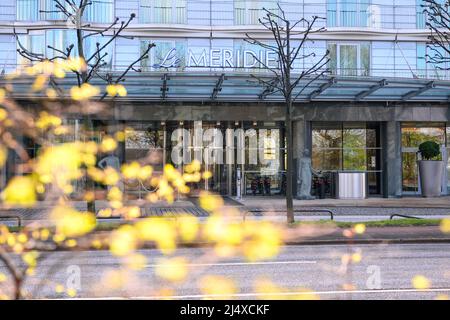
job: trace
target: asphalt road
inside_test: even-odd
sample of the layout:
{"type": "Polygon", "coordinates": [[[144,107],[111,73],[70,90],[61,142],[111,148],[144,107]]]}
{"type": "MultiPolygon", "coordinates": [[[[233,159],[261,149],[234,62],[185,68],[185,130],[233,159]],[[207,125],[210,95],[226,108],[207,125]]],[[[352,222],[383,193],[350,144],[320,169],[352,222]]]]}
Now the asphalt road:
{"type": "MultiPolygon", "coordinates": [[[[28,279],[25,288],[28,295],[35,298],[68,298],[67,293],[55,293],[55,285],[59,283],[77,289],[75,298],[128,298],[151,299],[157,298],[158,289],[166,288],[165,293],[176,299],[226,298],[220,295],[210,296],[199,290],[199,279],[206,275],[217,275],[232,280],[237,288],[236,293],[230,298],[241,299],[258,299],[272,296],[270,290],[263,293],[255,290],[255,284],[262,279],[270,279],[284,291],[279,298],[287,298],[293,295],[305,295],[302,290],[313,291],[322,299],[433,299],[440,295],[450,295],[450,244],[392,244],[388,245],[335,245],[285,246],[277,259],[255,263],[248,263],[240,259],[211,260],[210,249],[186,248],[177,250],[177,254],[187,257],[190,263],[188,280],[175,284],[164,282],[155,275],[155,261],[162,256],[157,250],[145,250],[139,251],[148,258],[144,269],[127,275],[127,279],[117,276],[121,261],[106,251],[64,252],[56,252],[42,258],[35,275],[28,279]],[[419,273],[431,281],[431,289],[426,292],[413,288],[410,280],[419,273]],[[363,258],[360,262],[345,267],[342,261],[342,255],[357,253],[363,258]],[[124,288],[116,289],[109,288],[112,284],[120,282],[122,278],[127,284],[124,288]]],[[[0,283],[0,288],[5,294],[7,282],[0,283]]],[[[5,267],[1,266],[0,272],[6,273],[5,267]]]]}

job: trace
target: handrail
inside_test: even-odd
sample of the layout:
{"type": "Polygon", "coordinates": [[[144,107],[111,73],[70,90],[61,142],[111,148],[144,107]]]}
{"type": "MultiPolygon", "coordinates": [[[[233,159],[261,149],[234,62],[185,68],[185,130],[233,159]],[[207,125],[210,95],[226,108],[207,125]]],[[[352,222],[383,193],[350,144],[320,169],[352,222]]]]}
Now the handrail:
{"type": "Polygon", "coordinates": [[[412,216],[400,214],[393,214],[390,216],[390,220],[392,220],[394,216],[402,217],[403,218],[418,219],[422,219],[424,218],[412,216]]]}
{"type": "Polygon", "coordinates": [[[10,215],[4,216],[6,215],[0,215],[0,220],[16,220],[17,222],[18,227],[20,228],[22,225],[22,218],[20,216],[14,215],[10,215]]]}

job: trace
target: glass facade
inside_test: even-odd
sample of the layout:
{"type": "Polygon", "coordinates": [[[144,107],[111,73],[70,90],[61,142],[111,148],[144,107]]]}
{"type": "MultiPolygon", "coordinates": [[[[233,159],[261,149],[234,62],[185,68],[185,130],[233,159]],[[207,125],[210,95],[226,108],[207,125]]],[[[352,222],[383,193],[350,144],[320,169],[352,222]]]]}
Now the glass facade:
{"type": "MultiPolygon", "coordinates": [[[[64,6],[69,13],[75,16],[76,13],[68,1],[42,0],[16,0],[16,19],[20,21],[56,20],[68,20],[67,16],[60,11],[57,6],[64,6]]],[[[113,21],[114,13],[114,0],[90,0],[90,5],[86,6],[85,13],[83,16],[84,21],[100,23],[110,23],[113,21]]]]}
{"type": "MultiPolygon", "coordinates": [[[[348,172],[357,171],[367,172],[368,188],[369,194],[376,195],[381,195],[381,145],[380,128],[379,123],[341,122],[327,122],[319,123],[314,122],[312,126],[312,165],[315,170],[320,172],[326,176],[323,182],[327,187],[326,192],[329,196],[333,196],[333,173],[343,171],[348,172]]],[[[316,173],[314,188],[314,192],[317,193],[317,181],[320,176],[316,173]]]]}
{"type": "MultiPolygon", "coordinates": [[[[281,194],[285,193],[285,171],[284,130],[281,123],[273,122],[220,121],[129,121],[122,124],[125,129],[126,137],[118,155],[121,160],[129,162],[137,161],[143,164],[151,164],[157,174],[161,173],[165,164],[170,163],[181,170],[194,160],[200,161],[202,171],[210,172],[210,177],[190,185],[193,194],[205,190],[224,195],[236,195],[236,175],[240,170],[242,179],[241,193],[263,196],[281,194]]],[[[151,186],[143,184],[139,181],[125,181],[126,194],[139,196],[145,192],[151,190],[151,186]]],[[[98,123],[95,128],[99,138],[107,132],[107,123],[98,123]]]]}
{"type": "Polygon", "coordinates": [[[185,24],[187,21],[186,8],[186,0],[140,0],[139,17],[139,22],[142,23],[169,24],[185,24]]]}
{"type": "Polygon", "coordinates": [[[369,25],[370,12],[369,7],[371,3],[371,0],[327,0],[327,25],[330,27],[365,27],[369,25]]]}
{"type": "MultiPolygon", "coordinates": [[[[56,50],[65,51],[72,44],[77,44],[76,31],[74,30],[61,30],[55,29],[52,30],[33,32],[27,35],[20,35],[19,38],[20,44],[25,48],[35,53],[39,53],[48,58],[51,58],[62,55],[56,50]]],[[[100,47],[103,45],[110,39],[108,36],[91,36],[84,39],[85,54],[87,59],[95,53],[97,49],[97,43],[100,47]]],[[[102,51],[107,54],[103,59],[105,65],[100,69],[105,70],[110,70],[113,66],[114,46],[108,46],[102,51]]],[[[29,60],[25,59],[19,54],[17,54],[17,58],[18,64],[29,64],[29,60]]],[[[78,55],[77,46],[75,45],[70,55],[74,57],[78,55]]]]}
{"type": "Polygon", "coordinates": [[[267,13],[262,9],[264,8],[276,14],[278,13],[277,0],[256,0],[252,1],[240,0],[234,0],[234,21],[236,25],[259,25],[259,19],[263,18],[267,13]]]}
{"type": "Polygon", "coordinates": [[[329,68],[332,74],[347,76],[368,76],[370,69],[370,43],[328,43],[328,48],[330,55],[329,68]]]}
{"type": "Polygon", "coordinates": [[[448,133],[450,132],[445,123],[403,123],[401,131],[402,131],[402,188],[404,193],[419,193],[419,178],[417,164],[417,160],[420,160],[418,153],[418,148],[420,144],[426,141],[433,141],[442,146],[446,146],[448,151],[449,144],[448,143],[448,133]]]}

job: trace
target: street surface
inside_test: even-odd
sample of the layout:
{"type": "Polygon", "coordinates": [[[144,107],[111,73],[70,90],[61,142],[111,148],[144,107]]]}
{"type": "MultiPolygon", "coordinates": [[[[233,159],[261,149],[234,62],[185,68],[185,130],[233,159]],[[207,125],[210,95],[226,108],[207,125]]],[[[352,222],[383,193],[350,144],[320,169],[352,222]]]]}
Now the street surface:
{"type": "MultiPolygon", "coordinates": [[[[130,275],[125,280],[116,275],[120,268],[120,259],[110,255],[108,251],[56,252],[42,258],[34,276],[27,281],[26,290],[31,297],[38,298],[68,298],[67,293],[55,293],[55,284],[77,288],[75,298],[121,298],[154,299],[158,298],[158,289],[166,288],[165,293],[176,299],[229,298],[221,295],[210,296],[199,290],[199,279],[206,275],[218,275],[234,281],[236,292],[230,297],[237,299],[257,299],[273,297],[273,292],[255,290],[255,284],[262,279],[269,279],[284,292],[278,298],[288,298],[292,296],[309,296],[303,290],[314,291],[322,299],[434,299],[439,296],[450,295],[450,244],[440,244],[338,245],[284,246],[280,255],[274,260],[252,263],[238,259],[211,260],[210,248],[179,248],[175,254],[187,257],[189,264],[189,276],[186,281],[175,284],[163,283],[155,274],[156,261],[163,255],[157,250],[143,250],[139,252],[147,257],[145,268],[130,275]],[[415,275],[424,275],[431,283],[431,290],[424,291],[413,288],[411,281],[415,275]],[[345,268],[342,255],[355,253],[361,256],[362,260],[345,268]],[[118,289],[107,288],[123,280],[128,284],[124,288],[118,289]]],[[[6,273],[6,269],[2,266],[0,272],[6,273]]],[[[0,283],[0,288],[4,288],[5,283],[0,283]]]]}

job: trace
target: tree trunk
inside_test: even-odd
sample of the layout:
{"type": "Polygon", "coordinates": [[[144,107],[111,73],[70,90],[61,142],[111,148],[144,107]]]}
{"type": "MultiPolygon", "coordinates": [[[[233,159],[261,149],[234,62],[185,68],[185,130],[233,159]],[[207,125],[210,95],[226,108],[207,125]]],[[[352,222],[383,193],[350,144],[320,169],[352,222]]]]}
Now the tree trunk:
{"type": "Polygon", "coordinates": [[[286,180],[286,198],[287,220],[288,223],[292,223],[296,220],[294,219],[293,202],[293,142],[292,128],[291,111],[291,107],[292,101],[287,101],[285,122],[286,132],[286,147],[287,157],[286,180]]]}
{"type": "MultiPolygon", "coordinates": [[[[79,57],[85,60],[84,48],[83,39],[83,31],[79,26],[77,29],[77,41],[78,53],[79,57]]],[[[91,127],[93,130],[93,123],[91,118],[89,114],[83,114],[83,121],[86,139],[91,139],[91,127]]],[[[95,194],[95,184],[93,180],[87,176],[86,179],[85,192],[92,192],[95,194]]],[[[90,195],[87,201],[87,211],[96,214],[95,201],[95,196],[94,196],[92,201],[90,195]]],[[[81,84],[87,83],[87,71],[85,70],[81,72],[81,84]]],[[[80,4],[81,11],[79,16],[81,20],[84,14],[85,5],[84,7],[85,0],[83,0],[80,4]]],[[[82,21],[78,22],[81,26],[82,21]]]]}

